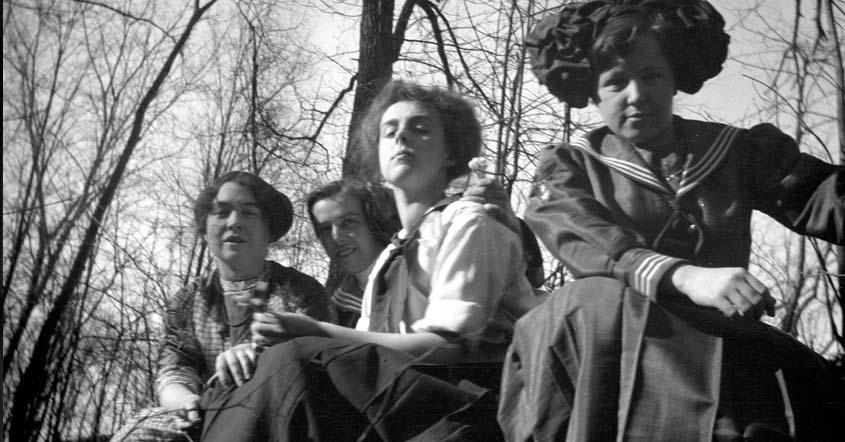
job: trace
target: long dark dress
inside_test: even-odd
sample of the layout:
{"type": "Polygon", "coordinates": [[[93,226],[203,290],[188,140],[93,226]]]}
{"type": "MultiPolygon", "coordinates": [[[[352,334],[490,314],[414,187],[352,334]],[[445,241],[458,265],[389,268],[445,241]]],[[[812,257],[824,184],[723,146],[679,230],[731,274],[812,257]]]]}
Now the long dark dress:
{"type": "Polygon", "coordinates": [[[579,279],[555,293],[542,310],[537,308],[518,322],[505,368],[499,419],[509,440],[696,440],[711,441],[717,417],[733,419],[740,434],[750,422],[763,422],[787,432],[796,431],[799,440],[824,439],[837,397],[826,381],[829,377],[821,357],[789,337],[757,321],[724,319],[720,312],[700,307],[661,284],[664,274],[682,262],[709,267],[748,267],[751,242],[750,221],[752,210],[760,210],[792,230],[841,244],[845,238],[845,215],[843,211],[843,169],[799,152],[795,141],[767,123],[745,130],[714,123],[675,119],[674,123],[682,144],[676,147],[684,171],[676,181],[658,172],[660,152],[641,151],[615,136],[605,126],[568,145],[548,148],[538,166],[533,193],[524,218],[546,246],[579,279]],[[779,399],[778,368],[785,376],[793,411],[791,420],[779,399]],[[816,377],[816,382],[802,383],[808,375],[816,377]]]}

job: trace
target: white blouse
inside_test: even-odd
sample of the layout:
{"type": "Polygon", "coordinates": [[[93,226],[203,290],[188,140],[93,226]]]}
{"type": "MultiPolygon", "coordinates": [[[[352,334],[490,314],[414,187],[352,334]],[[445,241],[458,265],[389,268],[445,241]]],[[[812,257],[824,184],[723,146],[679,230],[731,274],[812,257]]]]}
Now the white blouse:
{"type": "Polygon", "coordinates": [[[502,224],[488,216],[479,203],[459,200],[445,206],[440,205],[427,211],[416,232],[400,231],[398,237],[406,241],[403,254],[387,263],[398,247],[392,243],[382,252],[375,264],[363,296],[361,317],[356,329],[392,333],[433,332],[462,338],[473,352],[482,343],[506,346],[510,341],[514,322],[532,306],[534,294],[525,274],[525,261],[519,236],[502,224]],[[378,280],[383,273],[387,291],[378,296],[378,280]]]}

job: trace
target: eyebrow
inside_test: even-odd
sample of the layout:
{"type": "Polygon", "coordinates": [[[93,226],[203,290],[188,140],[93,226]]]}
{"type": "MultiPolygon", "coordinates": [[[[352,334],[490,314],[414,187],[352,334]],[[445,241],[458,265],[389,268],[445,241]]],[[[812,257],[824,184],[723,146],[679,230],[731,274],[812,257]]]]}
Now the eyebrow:
{"type": "MultiPolygon", "coordinates": [[[[414,123],[422,122],[433,123],[434,119],[427,115],[415,115],[409,118],[409,122],[413,124],[414,123]]],[[[393,118],[386,121],[381,125],[382,127],[389,126],[394,126],[398,125],[398,118],[393,118]]]]}

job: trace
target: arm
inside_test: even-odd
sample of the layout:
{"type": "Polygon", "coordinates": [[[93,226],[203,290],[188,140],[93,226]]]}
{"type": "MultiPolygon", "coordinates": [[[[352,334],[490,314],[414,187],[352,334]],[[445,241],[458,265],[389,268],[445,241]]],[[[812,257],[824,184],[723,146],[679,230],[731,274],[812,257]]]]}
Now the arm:
{"type": "Polygon", "coordinates": [[[813,156],[800,152],[794,140],[770,124],[762,124],[748,129],[743,145],[748,155],[747,175],[753,177],[754,208],[762,211],[797,233],[809,235],[840,245],[845,243],[845,179],[845,167],[829,164],[813,156]]]}
{"type": "MultiPolygon", "coordinates": [[[[313,320],[303,315],[256,315],[253,330],[254,334],[279,339],[297,336],[323,336],[379,344],[416,355],[421,355],[435,348],[435,352],[427,357],[428,361],[447,362],[458,360],[465,352],[464,341],[471,346],[477,343],[488,321],[496,310],[505,290],[505,285],[511,272],[520,272],[523,268],[513,263],[513,257],[521,257],[518,238],[500,223],[477,213],[460,213],[454,217],[438,244],[430,281],[429,304],[423,317],[412,325],[415,334],[382,333],[351,329],[313,320]]],[[[522,308],[519,298],[511,301],[514,309],[522,308]]],[[[524,280],[526,292],[531,293],[528,283],[524,280]]],[[[483,210],[476,205],[478,211],[483,210]]]]}
{"type": "Polygon", "coordinates": [[[170,410],[186,410],[188,419],[192,420],[198,417],[198,408],[202,383],[199,366],[202,356],[198,341],[194,335],[191,317],[195,287],[181,289],[171,301],[165,313],[163,328],[163,334],[158,361],[159,371],[156,380],[156,386],[161,406],[170,410]]]}
{"type": "Polygon", "coordinates": [[[583,154],[565,149],[548,150],[538,170],[537,182],[526,214],[526,218],[550,250],[556,251],[556,256],[578,277],[599,275],[618,278],[656,302],[661,302],[661,297],[678,293],[687,297],[697,305],[718,309],[726,316],[731,317],[753,312],[749,317],[757,318],[765,311],[773,314],[773,301],[764,285],[742,268],[708,268],[689,265],[686,261],[650,250],[644,238],[636,232],[619,224],[613,212],[596,199],[591,182],[585,171],[583,154]]]}
{"type": "Polygon", "coordinates": [[[592,183],[585,169],[586,159],[582,153],[565,147],[550,147],[543,152],[539,163],[531,196],[525,215],[526,221],[548,249],[577,277],[598,276],[612,277],[623,281],[656,302],[658,286],[668,271],[684,261],[677,258],[661,254],[649,249],[645,239],[635,231],[622,225],[612,211],[596,199],[592,183]]]}

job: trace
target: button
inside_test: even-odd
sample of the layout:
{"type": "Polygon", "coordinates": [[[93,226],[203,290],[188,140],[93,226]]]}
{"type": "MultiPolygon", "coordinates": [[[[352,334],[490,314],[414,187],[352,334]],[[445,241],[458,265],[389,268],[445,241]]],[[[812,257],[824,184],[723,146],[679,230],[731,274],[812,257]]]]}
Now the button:
{"type": "Polygon", "coordinates": [[[694,233],[698,230],[698,226],[694,223],[689,225],[688,229],[690,233],[694,233]]]}

